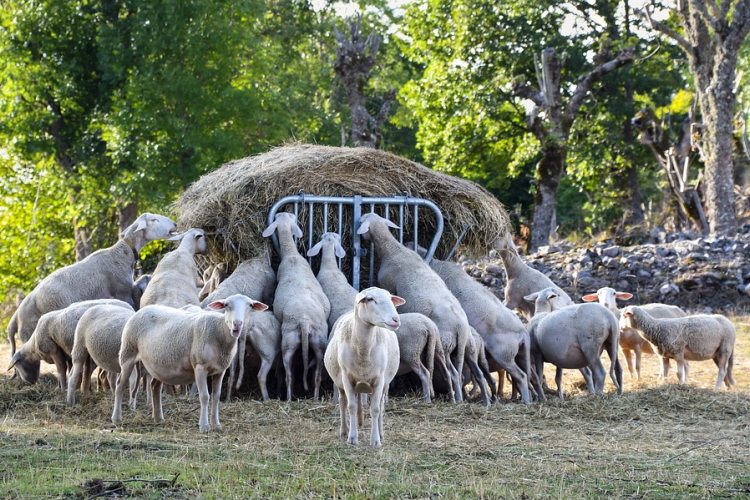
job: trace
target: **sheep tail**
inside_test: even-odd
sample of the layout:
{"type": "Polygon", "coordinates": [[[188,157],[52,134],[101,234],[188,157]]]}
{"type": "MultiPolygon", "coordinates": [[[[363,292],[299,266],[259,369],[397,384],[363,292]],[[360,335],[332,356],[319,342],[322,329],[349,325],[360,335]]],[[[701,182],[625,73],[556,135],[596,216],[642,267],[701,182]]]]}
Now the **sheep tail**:
{"type": "Polygon", "coordinates": [[[426,365],[429,375],[430,384],[432,384],[432,380],[433,376],[435,360],[435,353],[436,345],[438,341],[439,333],[431,328],[427,328],[427,338],[426,355],[427,353],[426,365]]]}
{"type": "Polygon", "coordinates": [[[307,382],[309,365],[309,342],[312,328],[309,321],[306,317],[301,323],[299,328],[303,363],[303,386],[305,391],[309,390],[307,382]]]}
{"type": "Polygon", "coordinates": [[[8,336],[11,346],[11,355],[15,354],[16,350],[15,336],[18,330],[18,326],[17,317],[18,312],[16,311],[12,316],[8,325],[8,336]]]}

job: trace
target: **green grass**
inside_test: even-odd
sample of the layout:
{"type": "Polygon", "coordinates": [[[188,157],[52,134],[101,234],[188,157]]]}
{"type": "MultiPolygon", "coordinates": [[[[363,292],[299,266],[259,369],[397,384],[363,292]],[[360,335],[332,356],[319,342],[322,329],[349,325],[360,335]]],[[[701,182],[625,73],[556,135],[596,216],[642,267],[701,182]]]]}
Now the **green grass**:
{"type": "MultiPolygon", "coordinates": [[[[580,377],[573,371],[566,373],[566,402],[553,397],[543,404],[523,405],[501,401],[488,409],[476,403],[456,405],[441,401],[425,406],[415,396],[391,398],[386,411],[384,448],[376,450],[369,448],[369,415],[360,434],[360,446],[348,446],[338,438],[338,412],[330,400],[262,403],[244,398],[220,407],[223,430],[204,434],[198,433],[198,401],[164,396],[165,423],[154,424],[144,403],[135,411],[123,408],[123,426],[110,424],[112,397],[108,394],[79,395],[78,405],[68,409],[52,375],[43,375],[40,385],[30,386],[0,376],[0,498],[87,498],[85,484],[99,478],[106,487],[123,480],[126,496],[144,498],[393,498],[750,498],[750,329],[747,317],[734,318],[739,334],[735,366],[738,388],[730,392],[713,390],[716,369],[712,362],[692,363],[690,385],[680,386],[655,383],[656,359],[644,359],[644,382],[628,383],[622,396],[609,389],[605,396],[589,397],[580,391],[580,377]],[[161,482],[125,481],[134,478],[161,482]]],[[[8,360],[6,346],[0,360],[8,360]]]]}

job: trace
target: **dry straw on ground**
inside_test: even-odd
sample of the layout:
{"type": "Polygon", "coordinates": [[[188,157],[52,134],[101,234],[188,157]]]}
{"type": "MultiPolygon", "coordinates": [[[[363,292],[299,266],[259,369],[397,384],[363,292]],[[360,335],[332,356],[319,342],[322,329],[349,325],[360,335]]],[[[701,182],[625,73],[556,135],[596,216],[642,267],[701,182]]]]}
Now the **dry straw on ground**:
{"type": "MultiPolygon", "coordinates": [[[[269,209],[278,200],[303,190],[307,195],[349,197],[356,195],[382,197],[402,196],[405,192],[412,197],[428,199],[438,205],[444,216],[445,228],[436,255],[441,257],[447,255],[466,227],[466,233],[461,240],[461,250],[468,254],[480,255],[488,252],[494,240],[510,229],[508,216],[500,202],[483,188],[472,182],[436,172],[421,165],[386,152],[364,148],[346,148],[296,144],[277,148],[263,154],[231,162],[199,179],[178,199],[174,206],[181,227],[201,227],[213,236],[211,259],[234,262],[262,255],[268,242],[262,235],[269,209]]],[[[434,231],[434,217],[421,210],[419,241],[431,240],[434,231]]],[[[345,246],[351,230],[351,216],[344,212],[345,246]]],[[[316,216],[314,233],[317,238],[322,231],[322,216],[316,216]]],[[[338,225],[337,214],[330,214],[328,223],[338,225]]]]}

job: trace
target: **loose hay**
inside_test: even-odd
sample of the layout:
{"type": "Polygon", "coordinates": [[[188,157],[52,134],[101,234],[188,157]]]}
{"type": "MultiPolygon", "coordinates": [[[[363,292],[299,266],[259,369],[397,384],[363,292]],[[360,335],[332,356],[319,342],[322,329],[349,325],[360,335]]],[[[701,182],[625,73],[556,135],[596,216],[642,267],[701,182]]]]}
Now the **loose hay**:
{"type": "MultiPolygon", "coordinates": [[[[299,144],[278,147],[269,152],[231,162],[200,178],[175,202],[174,208],[179,217],[178,222],[181,228],[200,227],[212,235],[210,260],[234,263],[263,254],[268,240],[261,235],[271,206],[285,196],[296,194],[301,190],[308,195],[350,197],[354,195],[385,197],[407,195],[432,201],[442,210],[445,226],[436,254],[439,258],[446,256],[465,230],[460,247],[467,255],[482,255],[488,252],[494,240],[510,229],[509,219],[501,203],[482,187],[472,182],[440,173],[416,163],[386,152],[365,148],[344,148],[299,144]]],[[[434,233],[435,218],[420,210],[419,241],[429,241],[434,233]]],[[[344,212],[345,242],[351,231],[351,215],[344,212]]],[[[314,220],[314,235],[322,234],[322,215],[314,220]]],[[[338,215],[330,214],[329,224],[337,224],[338,220],[330,221],[338,215]]]]}

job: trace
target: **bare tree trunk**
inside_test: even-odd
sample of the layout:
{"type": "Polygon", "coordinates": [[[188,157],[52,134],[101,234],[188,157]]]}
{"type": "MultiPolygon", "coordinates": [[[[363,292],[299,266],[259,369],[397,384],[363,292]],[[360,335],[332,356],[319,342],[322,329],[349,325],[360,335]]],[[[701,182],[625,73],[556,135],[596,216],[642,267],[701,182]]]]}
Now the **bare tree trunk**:
{"type": "Polygon", "coordinates": [[[396,91],[392,89],[383,94],[379,111],[373,117],[366,108],[365,89],[371,72],[375,65],[377,52],[382,38],[374,31],[364,40],[362,36],[361,29],[362,15],[348,21],[349,37],[334,27],[338,46],[333,66],[336,73],[341,79],[346,92],[351,114],[351,122],[350,137],[354,145],[360,147],[379,148],[382,138],[381,129],[387,118],[390,108],[396,96],[396,91]]]}
{"type": "Polygon", "coordinates": [[[80,223],[76,222],[74,230],[75,248],[75,255],[76,261],[82,260],[92,253],[92,243],[90,240],[90,232],[87,226],[79,225],[80,223]]]}
{"type": "Polygon", "coordinates": [[[136,219],[138,215],[138,203],[137,198],[135,200],[130,202],[126,204],[122,207],[118,208],[118,223],[119,233],[121,233],[133,223],[136,219]]]}
{"type": "Polygon", "coordinates": [[[530,240],[529,245],[531,250],[535,250],[541,246],[548,245],[550,236],[554,230],[555,208],[558,188],[560,180],[565,168],[565,162],[567,154],[567,147],[555,144],[543,149],[542,158],[537,166],[538,177],[530,240]]]}

